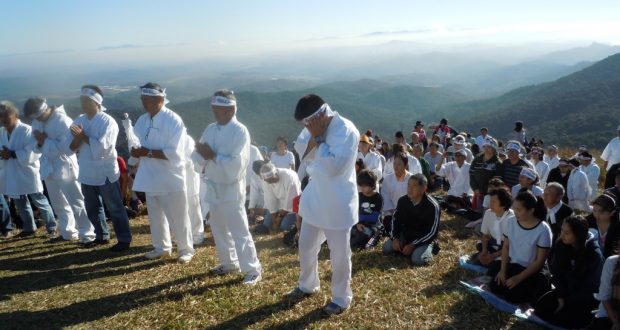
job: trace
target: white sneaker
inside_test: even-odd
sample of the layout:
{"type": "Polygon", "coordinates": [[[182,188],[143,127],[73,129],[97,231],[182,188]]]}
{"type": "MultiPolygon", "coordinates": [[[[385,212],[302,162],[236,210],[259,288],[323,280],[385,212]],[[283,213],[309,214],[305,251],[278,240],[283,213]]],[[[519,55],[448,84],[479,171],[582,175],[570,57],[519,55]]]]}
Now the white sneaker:
{"type": "Polygon", "coordinates": [[[178,262],[182,264],[186,264],[190,262],[192,260],[193,256],[192,254],[186,253],[187,254],[183,254],[178,258],[178,262]]]}
{"type": "Polygon", "coordinates": [[[262,278],[263,277],[259,274],[246,274],[242,283],[244,285],[253,286],[257,284],[262,278]]]}
{"type": "Polygon", "coordinates": [[[147,252],[145,255],[146,258],[151,260],[163,258],[172,256],[170,251],[159,251],[154,250],[147,252]]]}
{"type": "Polygon", "coordinates": [[[232,268],[226,267],[222,265],[218,265],[210,270],[210,274],[211,273],[215,275],[226,275],[226,274],[238,272],[240,270],[237,268],[232,268]]]}

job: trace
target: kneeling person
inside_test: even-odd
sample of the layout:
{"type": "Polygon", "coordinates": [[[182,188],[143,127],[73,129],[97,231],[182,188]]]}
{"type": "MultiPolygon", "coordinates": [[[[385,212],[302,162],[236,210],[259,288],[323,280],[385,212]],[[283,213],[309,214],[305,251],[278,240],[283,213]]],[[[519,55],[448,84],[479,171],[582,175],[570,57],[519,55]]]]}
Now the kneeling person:
{"type": "Polygon", "coordinates": [[[390,239],[385,244],[383,248],[384,253],[398,252],[406,256],[410,257],[414,265],[425,265],[432,261],[435,247],[437,244],[436,240],[440,218],[440,208],[435,199],[426,193],[427,187],[427,180],[425,176],[421,174],[415,174],[409,178],[407,189],[407,194],[399,199],[396,210],[390,239]]]}
{"type": "Polygon", "coordinates": [[[380,219],[383,202],[382,196],[376,191],[377,177],[373,171],[363,170],[357,175],[357,183],[360,188],[359,199],[359,221],[351,230],[351,249],[358,249],[369,248],[375,245],[381,236],[383,229],[380,219]]]}
{"type": "Polygon", "coordinates": [[[293,202],[297,197],[301,195],[301,183],[296,172],[292,170],[283,168],[278,168],[270,162],[263,165],[260,170],[260,175],[263,181],[262,186],[266,211],[264,216],[265,218],[263,225],[270,230],[290,230],[296,223],[296,214],[292,212],[293,208],[293,202]]]}

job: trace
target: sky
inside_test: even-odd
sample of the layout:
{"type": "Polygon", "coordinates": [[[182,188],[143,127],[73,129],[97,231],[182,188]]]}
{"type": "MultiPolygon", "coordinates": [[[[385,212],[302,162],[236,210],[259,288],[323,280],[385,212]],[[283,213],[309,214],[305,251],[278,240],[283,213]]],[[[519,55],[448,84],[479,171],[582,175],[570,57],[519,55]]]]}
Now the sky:
{"type": "Polygon", "coordinates": [[[0,0],[0,10],[3,14],[3,26],[0,30],[0,68],[29,59],[43,61],[47,59],[63,60],[74,63],[92,58],[121,61],[182,60],[214,57],[239,56],[310,49],[377,44],[395,40],[448,45],[472,43],[489,44],[513,44],[543,42],[562,43],[572,42],[586,44],[594,41],[611,44],[620,44],[620,0],[588,1],[509,1],[453,0],[414,1],[386,0],[379,1],[297,0],[229,1],[187,0],[172,1],[156,0],[109,0],[96,2],[72,0],[0,0]]]}

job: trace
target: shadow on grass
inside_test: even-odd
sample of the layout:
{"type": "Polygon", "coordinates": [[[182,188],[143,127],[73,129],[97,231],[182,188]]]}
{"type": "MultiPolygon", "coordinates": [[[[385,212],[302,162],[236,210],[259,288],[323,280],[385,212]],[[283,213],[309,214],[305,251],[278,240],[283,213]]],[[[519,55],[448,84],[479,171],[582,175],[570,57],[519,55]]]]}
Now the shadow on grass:
{"type": "Polygon", "coordinates": [[[0,313],[0,323],[4,329],[20,329],[35,328],[58,329],[94,321],[124,312],[163,301],[180,301],[185,295],[200,295],[209,290],[238,283],[237,279],[187,290],[180,290],[170,293],[161,293],[171,291],[172,287],[184,285],[200,279],[205,275],[192,275],[143,289],[137,290],[86,301],[78,302],[67,306],[38,311],[17,311],[0,313]]]}

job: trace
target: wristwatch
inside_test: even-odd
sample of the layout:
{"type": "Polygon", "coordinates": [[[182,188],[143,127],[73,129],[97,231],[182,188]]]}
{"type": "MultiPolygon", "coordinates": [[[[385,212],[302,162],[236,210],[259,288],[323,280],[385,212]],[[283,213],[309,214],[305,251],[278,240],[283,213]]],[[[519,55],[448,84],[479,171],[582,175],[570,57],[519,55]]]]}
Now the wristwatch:
{"type": "Polygon", "coordinates": [[[152,158],[153,156],[152,150],[150,149],[149,148],[147,155],[148,158],[152,158]]]}
{"type": "Polygon", "coordinates": [[[324,142],[324,141],[321,135],[317,135],[314,139],[316,143],[316,144],[320,144],[320,143],[324,142]]]}

